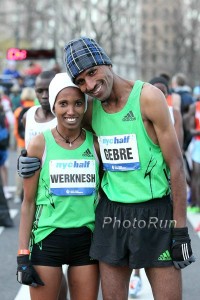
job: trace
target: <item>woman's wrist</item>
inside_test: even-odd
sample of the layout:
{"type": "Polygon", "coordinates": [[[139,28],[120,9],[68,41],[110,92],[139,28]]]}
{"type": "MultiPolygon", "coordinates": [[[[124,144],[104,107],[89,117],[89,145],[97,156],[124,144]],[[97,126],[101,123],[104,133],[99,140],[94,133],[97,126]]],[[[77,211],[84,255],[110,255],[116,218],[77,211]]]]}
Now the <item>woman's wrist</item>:
{"type": "Polygon", "coordinates": [[[19,249],[18,251],[18,255],[29,255],[30,254],[30,250],[28,249],[19,249]]]}

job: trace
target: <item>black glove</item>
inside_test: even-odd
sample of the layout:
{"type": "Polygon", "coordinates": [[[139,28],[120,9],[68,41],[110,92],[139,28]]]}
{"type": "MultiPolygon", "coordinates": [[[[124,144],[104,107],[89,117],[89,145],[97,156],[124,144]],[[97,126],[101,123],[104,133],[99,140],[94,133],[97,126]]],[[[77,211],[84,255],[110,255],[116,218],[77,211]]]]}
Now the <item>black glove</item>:
{"type": "Polygon", "coordinates": [[[176,269],[182,269],[186,267],[192,263],[193,262],[195,262],[195,258],[192,252],[191,243],[191,241],[188,232],[188,228],[186,227],[184,228],[173,228],[172,231],[172,247],[171,251],[172,257],[173,262],[176,269]]]}
{"type": "Polygon", "coordinates": [[[21,152],[21,154],[18,158],[17,165],[17,171],[19,176],[23,178],[27,178],[33,176],[38,169],[40,169],[41,164],[40,159],[39,159],[36,157],[27,157],[27,152],[24,148],[21,152]]]}
{"type": "Polygon", "coordinates": [[[36,271],[32,265],[30,260],[29,259],[29,255],[19,255],[21,256],[17,256],[17,265],[18,263],[17,271],[16,276],[17,274],[17,281],[21,284],[27,285],[35,287],[39,285],[44,286],[44,284],[40,278],[36,271]]]}

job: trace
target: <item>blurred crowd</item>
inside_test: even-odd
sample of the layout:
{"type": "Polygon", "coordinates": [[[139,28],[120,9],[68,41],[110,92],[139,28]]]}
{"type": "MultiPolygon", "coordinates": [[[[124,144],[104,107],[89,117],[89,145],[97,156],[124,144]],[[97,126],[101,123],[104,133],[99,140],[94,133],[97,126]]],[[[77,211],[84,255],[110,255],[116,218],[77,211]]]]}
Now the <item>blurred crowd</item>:
{"type": "MultiPolygon", "coordinates": [[[[38,75],[42,73],[43,69],[39,63],[34,62],[30,62],[29,66],[23,70],[19,71],[17,69],[16,61],[8,61],[7,65],[0,76],[0,172],[4,194],[6,199],[11,199],[12,195],[9,191],[8,184],[9,153],[9,150],[16,150],[19,154],[23,148],[25,148],[24,134],[25,130],[23,123],[23,116],[30,106],[40,105],[35,92],[35,81],[38,75]]],[[[16,173],[16,192],[14,200],[17,203],[22,201],[22,182],[16,173]]],[[[51,70],[57,73],[61,71],[59,64],[55,63],[51,70]]]]}

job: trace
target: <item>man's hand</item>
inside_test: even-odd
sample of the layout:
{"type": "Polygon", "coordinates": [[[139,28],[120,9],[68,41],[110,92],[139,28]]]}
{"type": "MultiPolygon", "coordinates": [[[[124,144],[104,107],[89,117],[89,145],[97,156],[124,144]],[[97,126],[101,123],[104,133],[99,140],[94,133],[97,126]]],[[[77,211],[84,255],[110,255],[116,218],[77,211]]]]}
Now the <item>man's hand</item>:
{"type": "Polygon", "coordinates": [[[39,285],[42,286],[44,286],[44,284],[35,270],[31,263],[29,259],[29,255],[20,255],[18,256],[17,257],[17,265],[18,263],[17,271],[16,276],[17,274],[17,281],[21,284],[27,285],[35,287],[39,285]]]}
{"type": "Polygon", "coordinates": [[[188,228],[186,227],[184,228],[173,228],[172,231],[172,250],[171,248],[172,258],[173,262],[176,269],[182,269],[186,267],[192,263],[193,262],[195,262],[195,258],[192,252],[191,243],[191,241],[188,232],[188,228]]]}
{"type": "Polygon", "coordinates": [[[17,171],[19,176],[23,178],[28,178],[34,175],[36,170],[40,169],[41,164],[40,159],[39,159],[36,157],[29,157],[27,156],[27,152],[24,148],[21,152],[21,154],[18,158],[17,165],[17,171]]]}

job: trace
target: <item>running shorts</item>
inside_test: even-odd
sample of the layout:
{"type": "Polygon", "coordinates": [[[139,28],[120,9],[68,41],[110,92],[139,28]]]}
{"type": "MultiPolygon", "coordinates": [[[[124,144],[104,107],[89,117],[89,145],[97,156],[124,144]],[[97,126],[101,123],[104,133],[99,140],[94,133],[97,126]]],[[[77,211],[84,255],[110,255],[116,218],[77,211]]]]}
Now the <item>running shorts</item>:
{"type": "Polygon", "coordinates": [[[50,266],[59,267],[65,264],[72,266],[80,266],[93,264],[97,264],[98,262],[90,258],[89,253],[90,247],[91,245],[92,233],[90,229],[84,226],[85,227],[77,228],[62,229],[60,228],[55,230],[41,242],[34,244],[31,253],[31,261],[33,265],[50,266]]]}
{"type": "Polygon", "coordinates": [[[172,266],[173,265],[170,252],[172,239],[171,236],[171,229],[174,225],[174,222],[172,218],[172,205],[170,196],[166,196],[162,198],[156,199],[141,203],[134,204],[120,203],[111,201],[104,195],[100,200],[97,207],[96,212],[95,228],[90,252],[90,256],[94,259],[116,266],[129,266],[131,269],[136,268],[140,268],[172,266]]]}

